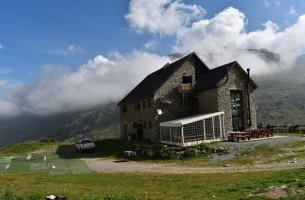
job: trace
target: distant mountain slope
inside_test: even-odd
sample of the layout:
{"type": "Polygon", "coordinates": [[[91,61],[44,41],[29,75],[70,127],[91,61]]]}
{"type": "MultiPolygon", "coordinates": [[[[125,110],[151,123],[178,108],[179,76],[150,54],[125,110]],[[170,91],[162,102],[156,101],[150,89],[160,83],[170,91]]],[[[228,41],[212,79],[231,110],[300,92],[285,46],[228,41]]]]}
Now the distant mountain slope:
{"type": "Polygon", "coordinates": [[[290,68],[286,70],[273,73],[274,74],[257,77],[253,77],[256,82],[258,86],[256,93],[257,115],[259,123],[268,124],[266,123],[283,125],[284,124],[305,124],[305,55],[303,55],[298,57],[295,61],[291,63],[290,68]]]}
{"type": "Polygon", "coordinates": [[[118,127],[119,115],[116,103],[110,103],[112,104],[91,109],[87,111],[80,112],[64,113],[44,117],[40,116],[27,115],[0,121],[0,147],[13,143],[34,140],[38,140],[44,137],[54,137],[61,141],[68,140],[75,140],[82,137],[89,137],[93,139],[103,138],[118,137],[119,132],[118,127]]]}

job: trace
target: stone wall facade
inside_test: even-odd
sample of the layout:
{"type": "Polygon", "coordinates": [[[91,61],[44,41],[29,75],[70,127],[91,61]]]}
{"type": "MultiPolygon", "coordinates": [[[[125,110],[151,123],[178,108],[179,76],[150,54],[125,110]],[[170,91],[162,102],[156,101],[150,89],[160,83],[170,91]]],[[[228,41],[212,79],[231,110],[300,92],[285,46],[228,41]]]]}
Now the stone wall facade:
{"type": "Polygon", "coordinates": [[[250,84],[249,91],[250,101],[252,126],[249,128],[248,121],[248,107],[247,88],[247,84],[248,78],[242,70],[241,67],[236,65],[229,70],[228,74],[228,78],[229,79],[225,78],[219,83],[219,87],[217,88],[218,104],[218,111],[221,111],[225,112],[225,128],[226,132],[233,131],[232,122],[232,115],[231,100],[230,91],[240,91],[242,95],[243,114],[244,122],[244,126],[245,130],[252,129],[257,129],[256,118],[256,110],[254,92],[254,86],[250,84]]]}
{"type": "Polygon", "coordinates": [[[141,124],[143,127],[143,137],[146,138],[150,139],[154,141],[155,139],[156,132],[155,131],[157,126],[154,122],[155,114],[156,116],[155,107],[153,102],[153,98],[146,98],[144,99],[139,99],[135,101],[130,102],[126,104],[120,105],[120,129],[121,137],[124,138],[126,134],[127,135],[137,135],[138,129],[137,125],[141,124]],[[135,109],[135,104],[139,104],[140,108],[139,109],[135,109]],[[127,107],[127,112],[123,112],[123,107],[127,107]],[[151,105],[150,109],[148,106],[148,102],[151,101],[151,105]],[[146,103],[146,108],[144,108],[143,104],[144,100],[146,103]],[[149,125],[150,121],[152,126],[150,127],[149,125]],[[134,127],[134,123],[136,123],[136,127],[134,127]],[[127,128],[127,130],[123,129],[127,128]]]}
{"type": "Polygon", "coordinates": [[[225,114],[224,119],[225,133],[232,131],[232,119],[231,100],[230,91],[240,91],[242,95],[243,107],[244,129],[256,129],[256,112],[254,94],[253,92],[255,88],[252,84],[249,91],[250,96],[252,126],[248,127],[248,113],[247,94],[246,90],[247,86],[247,77],[241,67],[237,64],[230,68],[228,75],[219,83],[217,88],[207,90],[188,94],[188,100],[192,99],[196,99],[197,102],[196,113],[194,113],[190,106],[182,106],[182,95],[179,91],[179,85],[182,81],[182,75],[187,74],[192,75],[192,83],[195,84],[196,70],[195,64],[193,59],[189,59],[156,91],[153,97],[137,100],[120,105],[120,122],[121,136],[128,135],[137,135],[138,127],[134,124],[142,124],[143,130],[143,137],[152,141],[160,141],[160,132],[159,123],[188,116],[196,114],[209,113],[223,111],[225,114]],[[151,106],[149,109],[147,103],[145,109],[143,105],[143,101],[151,101],[151,106]],[[164,97],[171,103],[162,103],[159,98],[164,97]],[[162,115],[157,114],[157,109],[162,110],[162,115]],[[139,104],[140,108],[135,110],[135,104],[139,104]],[[127,108],[127,112],[124,112],[123,106],[127,108]]]}
{"type": "Polygon", "coordinates": [[[120,105],[120,122],[121,136],[124,137],[124,127],[127,123],[127,135],[133,135],[137,134],[137,129],[133,128],[133,123],[136,122],[141,123],[145,121],[152,121],[152,129],[143,129],[143,134],[144,138],[149,139],[153,141],[159,141],[160,135],[159,124],[162,122],[184,117],[188,116],[190,115],[189,108],[181,106],[182,94],[179,93],[179,86],[181,83],[183,74],[187,74],[192,75],[192,83],[195,84],[195,64],[193,59],[190,59],[182,65],[155,93],[154,96],[150,98],[152,104],[151,108],[147,109],[143,109],[137,110],[134,109],[134,103],[141,102],[146,99],[141,99],[125,104],[120,105]],[[160,97],[164,97],[172,103],[162,103],[159,99],[160,97]],[[127,105],[127,112],[123,113],[121,108],[127,105]],[[161,109],[163,112],[161,116],[157,114],[157,109],[161,109]]]}

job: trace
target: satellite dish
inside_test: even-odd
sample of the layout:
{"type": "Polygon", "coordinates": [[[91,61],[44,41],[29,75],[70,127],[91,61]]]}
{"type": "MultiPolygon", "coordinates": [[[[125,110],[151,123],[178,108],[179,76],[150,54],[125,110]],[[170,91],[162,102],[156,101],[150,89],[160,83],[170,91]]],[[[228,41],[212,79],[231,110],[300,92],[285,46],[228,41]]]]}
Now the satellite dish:
{"type": "Polygon", "coordinates": [[[163,113],[161,109],[157,109],[157,113],[158,115],[162,115],[162,113],[163,113]]]}

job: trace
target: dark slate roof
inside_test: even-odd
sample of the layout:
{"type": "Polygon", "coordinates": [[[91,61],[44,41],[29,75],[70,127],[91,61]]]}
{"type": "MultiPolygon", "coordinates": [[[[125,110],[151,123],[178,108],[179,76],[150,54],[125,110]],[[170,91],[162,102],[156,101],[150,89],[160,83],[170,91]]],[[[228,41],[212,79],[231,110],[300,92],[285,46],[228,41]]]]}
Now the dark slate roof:
{"type": "MultiPolygon", "coordinates": [[[[244,72],[245,76],[247,76],[247,74],[240,66],[237,61],[232,62],[210,70],[200,59],[194,52],[170,64],[166,65],[162,68],[154,72],[149,75],[142,81],[128,94],[119,102],[119,105],[123,103],[142,98],[152,97],[157,90],[161,87],[163,83],[167,81],[175,71],[181,67],[190,57],[195,56],[206,68],[197,81],[194,87],[194,91],[201,91],[210,89],[218,87],[218,83],[226,77],[228,70],[235,66],[244,72]]],[[[250,79],[251,83],[256,89],[257,86],[252,79],[250,79]]]]}
{"type": "MultiPolygon", "coordinates": [[[[242,68],[237,61],[235,61],[230,63],[229,63],[216,68],[210,70],[206,73],[202,75],[198,81],[196,83],[194,89],[196,91],[201,91],[210,89],[215,88],[217,87],[220,81],[224,79],[227,75],[228,70],[230,70],[233,66],[237,67],[243,72],[246,77],[247,75],[247,74],[242,68]]],[[[254,81],[250,78],[250,82],[254,87],[256,90],[257,86],[254,81]]]]}
{"type": "Polygon", "coordinates": [[[141,82],[128,94],[118,103],[120,104],[126,102],[131,101],[135,99],[144,98],[153,96],[155,91],[160,88],[163,83],[181,66],[188,59],[196,53],[192,53],[188,55],[164,67],[154,72],[149,75],[141,82]]]}
{"type": "Polygon", "coordinates": [[[216,68],[210,70],[206,73],[202,75],[196,83],[194,89],[196,91],[207,90],[212,88],[216,88],[219,82],[227,75],[227,71],[238,62],[235,61],[230,63],[229,63],[216,68]]]}

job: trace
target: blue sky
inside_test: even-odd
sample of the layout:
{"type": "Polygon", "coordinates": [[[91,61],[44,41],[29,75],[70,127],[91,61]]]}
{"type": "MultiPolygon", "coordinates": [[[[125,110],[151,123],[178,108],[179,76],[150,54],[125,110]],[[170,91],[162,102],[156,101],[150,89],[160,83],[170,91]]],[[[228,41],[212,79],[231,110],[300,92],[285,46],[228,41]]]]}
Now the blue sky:
{"type": "MultiPolygon", "coordinates": [[[[103,1],[99,0],[84,1],[80,0],[54,0],[50,1],[36,0],[2,0],[0,4],[0,95],[0,105],[11,105],[20,113],[26,112],[21,110],[29,110],[35,114],[35,109],[28,105],[31,98],[36,95],[38,88],[34,87],[47,80],[51,82],[51,77],[56,75],[48,75],[49,72],[54,73],[54,68],[66,69],[69,77],[78,75],[84,66],[91,68],[103,63],[104,70],[125,62],[125,66],[133,62],[140,65],[141,58],[136,58],[136,55],[152,57],[165,55],[177,52],[201,52],[203,56],[215,51],[217,45],[229,46],[236,49],[245,48],[265,48],[280,54],[291,54],[296,56],[305,52],[302,24],[305,20],[300,18],[305,14],[305,0],[187,0],[182,1],[166,0],[134,0],[130,1],[124,0],[103,1]],[[28,91],[21,95],[20,91],[28,91]],[[23,96],[19,99],[15,96],[23,96]]],[[[130,88],[149,73],[157,68],[153,67],[145,71],[132,82],[130,88]]],[[[235,59],[231,54],[224,61],[235,59]]],[[[42,86],[41,90],[53,90],[42,86]]],[[[246,58],[240,58],[241,62],[246,58]]],[[[133,70],[126,67],[128,71],[133,70]]]]}
{"type": "MultiPolygon", "coordinates": [[[[155,39],[160,40],[160,45],[155,49],[151,51],[160,55],[165,55],[171,53],[173,45],[175,41],[172,37],[162,37],[149,33],[139,34],[130,29],[128,22],[124,17],[128,12],[129,1],[125,0],[107,1],[94,0],[86,1],[69,0],[65,1],[53,0],[55,1],[30,0],[26,1],[14,0],[5,0],[0,2],[0,44],[3,46],[0,51],[0,79],[8,79],[9,81],[28,80],[31,76],[39,74],[40,67],[46,64],[53,64],[68,65],[75,68],[99,54],[107,55],[110,51],[118,51],[122,53],[130,52],[133,49],[143,49],[143,45],[150,40],[155,39]],[[74,46],[76,50],[69,53],[68,49],[70,45],[74,46]]],[[[206,11],[205,18],[211,18],[216,14],[231,6],[238,9],[245,14],[248,22],[246,27],[247,31],[262,29],[262,24],[269,20],[275,22],[282,29],[296,22],[298,16],[305,13],[305,2],[301,0],[271,0],[267,1],[263,0],[215,0],[211,1],[207,0],[186,0],[184,4],[194,4],[202,6],[206,11]],[[293,5],[297,15],[289,15],[290,10],[293,5]]]]}

